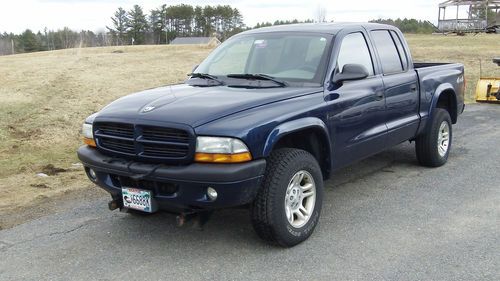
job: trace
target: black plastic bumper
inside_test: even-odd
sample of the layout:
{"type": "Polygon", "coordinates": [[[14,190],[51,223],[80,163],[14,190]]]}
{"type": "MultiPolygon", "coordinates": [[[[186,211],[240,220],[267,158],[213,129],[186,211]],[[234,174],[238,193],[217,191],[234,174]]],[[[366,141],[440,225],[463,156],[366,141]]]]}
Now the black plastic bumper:
{"type": "Polygon", "coordinates": [[[262,159],[240,164],[202,164],[196,163],[185,166],[168,166],[136,162],[132,162],[103,155],[95,149],[87,146],[81,146],[77,153],[87,172],[91,169],[95,171],[97,178],[94,182],[102,188],[109,192],[115,200],[121,201],[121,187],[128,187],[141,188],[151,190],[159,209],[175,212],[183,212],[231,207],[249,204],[255,197],[262,180],[265,171],[266,161],[262,159]],[[216,200],[210,200],[207,195],[207,187],[215,188],[218,195],[216,200]]]}

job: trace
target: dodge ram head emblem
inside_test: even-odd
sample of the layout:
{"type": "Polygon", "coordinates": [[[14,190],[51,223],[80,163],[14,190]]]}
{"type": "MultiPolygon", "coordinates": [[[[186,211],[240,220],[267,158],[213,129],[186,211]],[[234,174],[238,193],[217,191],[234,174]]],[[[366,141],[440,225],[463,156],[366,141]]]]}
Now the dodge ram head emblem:
{"type": "Polygon", "coordinates": [[[151,111],[155,109],[155,107],[153,106],[149,106],[145,107],[142,111],[144,113],[150,112],[151,111]]]}

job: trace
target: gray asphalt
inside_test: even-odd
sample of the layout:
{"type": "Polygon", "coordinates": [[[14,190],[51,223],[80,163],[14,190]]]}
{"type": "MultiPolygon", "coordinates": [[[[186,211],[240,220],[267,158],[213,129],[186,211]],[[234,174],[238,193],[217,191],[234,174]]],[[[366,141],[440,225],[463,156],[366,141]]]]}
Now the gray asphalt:
{"type": "Polygon", "coordinates": [[[74,202],[73,208],[0,232],[0,280],[283,280],[500,280],[500,105],[470,105],[454,129],[454,141],[448,165],[435,169],[419,167],[415,158],[413,145],[403,144],[336,173],[333,179],[327,182],[322,217],[316,231],[308,241],[291,249],[284,249],[270,246],[260,241],[251,228],[248,210],[226,210],[217,212],[202,232],[192,227],[176,228],[174,215],[158,214],[142,218],[107,210],[107,197],[89,202],[74,202]]]}

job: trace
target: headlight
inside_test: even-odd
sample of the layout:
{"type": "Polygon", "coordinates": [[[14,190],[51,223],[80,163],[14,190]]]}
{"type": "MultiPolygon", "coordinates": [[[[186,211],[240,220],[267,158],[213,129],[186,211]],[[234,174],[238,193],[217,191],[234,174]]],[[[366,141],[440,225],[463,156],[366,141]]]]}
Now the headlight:
{"type": "Polygon", "coordinates": [[[246,145],[241,140],[232,138],[220,137],[198,137],[197,139],[195,159],[196,162],[215,163],[237,163],[246,162],[252,160],[251,155],[246,145]]]}
{"type": "Polygon", "coordinates": [[[93,128],[92,124],[84,123],[82,127],[82,131],[83,139],[84,143],[90,146],[95,147],[96,147],[96,144],[93,137],[93,128]]]}

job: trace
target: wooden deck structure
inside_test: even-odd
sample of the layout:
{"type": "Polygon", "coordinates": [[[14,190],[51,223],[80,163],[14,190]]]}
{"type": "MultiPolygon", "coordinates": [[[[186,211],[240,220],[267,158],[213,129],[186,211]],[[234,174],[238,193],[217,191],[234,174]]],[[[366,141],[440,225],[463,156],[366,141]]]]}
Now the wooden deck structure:
{"type": "Polygon", "coordinates": [[[483,32],[490,26],[492,22],[496,22],[496,25],[500,25],[500,19],[498,19],[500,10],[500,0],[470,0],[466,1],[456,0],[449,0],[439,4],[438,29],[442,32],[455,32],[459,33],[470,32],[483,32]],[[447,10],[451,9],[455,16],[451,18],[447,16],[447,10]],[[496,18],[494,19],[488,18],[488,14],[492,14],[491,11],[493,11],[496,18]],[[467,17],[463,17],[465,11],[467,13],[467,17]]]}

